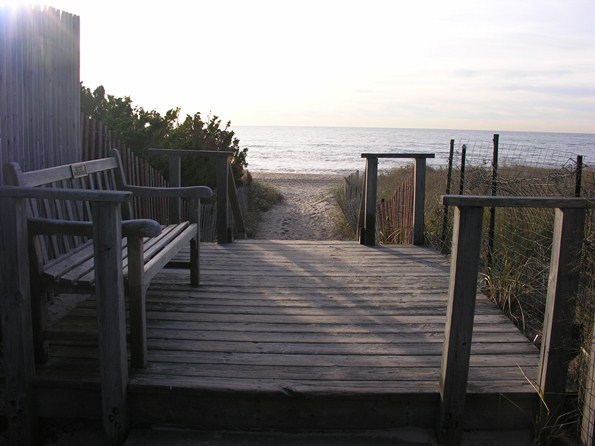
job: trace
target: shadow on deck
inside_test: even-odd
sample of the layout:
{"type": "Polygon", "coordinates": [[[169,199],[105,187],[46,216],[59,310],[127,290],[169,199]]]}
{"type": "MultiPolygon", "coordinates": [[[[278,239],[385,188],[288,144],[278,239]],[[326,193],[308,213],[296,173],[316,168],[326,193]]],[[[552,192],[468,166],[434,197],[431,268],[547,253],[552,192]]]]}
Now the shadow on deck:
{"type": "MultiPolygon", "coordinates": [[[[154,280],[147,297],[149,364],[145,369],[130,371],[129,393],[133,422],[183,425],[206,429],[339,430],[348,429],[387,429],[407,426],[434,427],[439,406],[439,380],[444,333],[449,267],[447,259],[430,248],[413,246],[367,247],[351,242],[243,241],[225,245],[203,244],[200,288],[187,286],[187,270],[165,270],[154,280]]],[[[514,429],[531,427],[538,397],[528,381],[536,378],[539,352],[496,307],[481,295],[477,300],[464,428],[469,429],[514,429]]],[[[93,300],[84,302],[51,329],[51,361],[38,370],[37,383],[41,416],[101,417],[98,354],[94,341],[96,318],[93,300]]]]}

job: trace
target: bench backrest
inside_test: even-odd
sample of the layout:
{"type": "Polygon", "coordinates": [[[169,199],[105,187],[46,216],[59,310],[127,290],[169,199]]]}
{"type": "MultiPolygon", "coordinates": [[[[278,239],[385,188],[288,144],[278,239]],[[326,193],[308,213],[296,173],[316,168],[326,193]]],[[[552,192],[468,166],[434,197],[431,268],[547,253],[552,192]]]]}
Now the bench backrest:
{"type": "MultiPolygon", "coordinates": [[[[8,163],[5,167],[5,172],[7,184],[20,186],[77,189],[108,190],[117,190],[124,180],[118,159],[113,157],[71,164],[26,172],[22,172],[20,166],[16,163],[8,163]]],[[[90,206],[88,202],[42,199],[29,199],[27,205],[28,217],[58,220],[79,221],[91,221],[90,206]]],[[[85,237],[75,236],[37,236],[34,241],[34,248],[39,259],[45,263],[65,252],[74,248],[85,241],[85,237]]],[[[126,218],[130,218],[130,208],[126,205],[123,214],[126,218]]]]}

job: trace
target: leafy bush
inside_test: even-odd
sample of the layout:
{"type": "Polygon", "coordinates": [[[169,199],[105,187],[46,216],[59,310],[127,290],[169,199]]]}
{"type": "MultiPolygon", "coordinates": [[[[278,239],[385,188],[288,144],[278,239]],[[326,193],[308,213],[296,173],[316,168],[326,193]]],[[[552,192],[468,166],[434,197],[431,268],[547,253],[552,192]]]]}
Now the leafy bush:
{"type": "MultiPolygon", "coordinates": [[[[93,91],[81,85],[81,112],[101,121],[109,128],[115,138],[120,140],[142,158],[149,159],[166,177],[168,176],[167,161],[162,157],[149,156],[147,149],[152,148],[222,151],[233,152],[232,167],[235,180],[239,181],[247,164],[247,148],[241,149],[239,140],[230,128],[230,121],[223,128],[219,117],[210,114],[204,122],[200,114],[187,115],[183,122],[179,122],[180,108],[171,109],[163,115],[154,110],[146,111],[142,107],[134,106],[130,97],[119,98],[106,94],[104,87],[100,86],[93,91]]],[[[203,184],[215,187],[214,166],[213,161],[205,157],[188,157],[184,160],[182,174],[182,185],[192,185],[203,184]]]]}

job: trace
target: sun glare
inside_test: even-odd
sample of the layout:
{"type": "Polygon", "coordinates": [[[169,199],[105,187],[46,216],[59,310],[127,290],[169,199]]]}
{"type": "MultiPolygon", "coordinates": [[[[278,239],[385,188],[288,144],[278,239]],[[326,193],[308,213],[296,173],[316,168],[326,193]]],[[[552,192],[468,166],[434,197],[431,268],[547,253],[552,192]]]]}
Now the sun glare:
{"type": "Polygon", "coordinates": [[[0,0],[0,8],[5,8],[7,7],[17,9],[15,8],[27,6],[31,7],[34,3],[30,1],[26,0],[0,0]]]}

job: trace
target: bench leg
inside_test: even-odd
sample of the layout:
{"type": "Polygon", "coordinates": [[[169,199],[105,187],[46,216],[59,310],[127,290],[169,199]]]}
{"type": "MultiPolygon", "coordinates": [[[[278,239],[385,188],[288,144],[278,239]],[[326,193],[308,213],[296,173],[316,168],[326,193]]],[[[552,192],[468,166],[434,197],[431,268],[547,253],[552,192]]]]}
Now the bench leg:
{"type": "Polygon", "coordinates": [[[49,346],[47,340],[45,340],[44,335],[47,324],[47,303],[49,295],[50,294],[40,291],[38,286],[32,282],[31,285],[31,304],[32,318],[33,338],[35,362],[38,364],[45,364],[49,359],[49,346]]]}
{"type": "Polygon", "coordinates": [[[32,328],[33,334],[34,355],[36,364],[45,364],[49,359],[49,347],[48,342],[44,339],[44,335],[47,324],[47,306],[49,295],[41,289],[40,278],[40,265],[35,262],[34,246],[38,240],[34,239],[29,242],[29,261],[30,281],[31,303],[32,328]]]}
{"type": "Polygon", "coordinates": [[[142,368],[146,366],[147,360],[146,319],[146,291],[147,287],[144,282],[143,242],[142,238],[134,238],[128,237],[128,265],[129,311],[130,343],[131,355],[131,367],[142,368]]]}
{"type": "Polygon", "coordinates": [[[199,265],[200,253],[200,240],[201,236],[200,213],[200,200],[191,200],[189,203],[189,221],[196,224],[196,234],[190,243],[190,264],[191,286],[198,286],[200,281],[199,265]]]}
{"type": "Polygon", "coordinates": [[[198,286],[200,281],[199,272],[199,244],[194,238],[190,243],[190,259],[191,281],[191,286],[198,286]]]}

